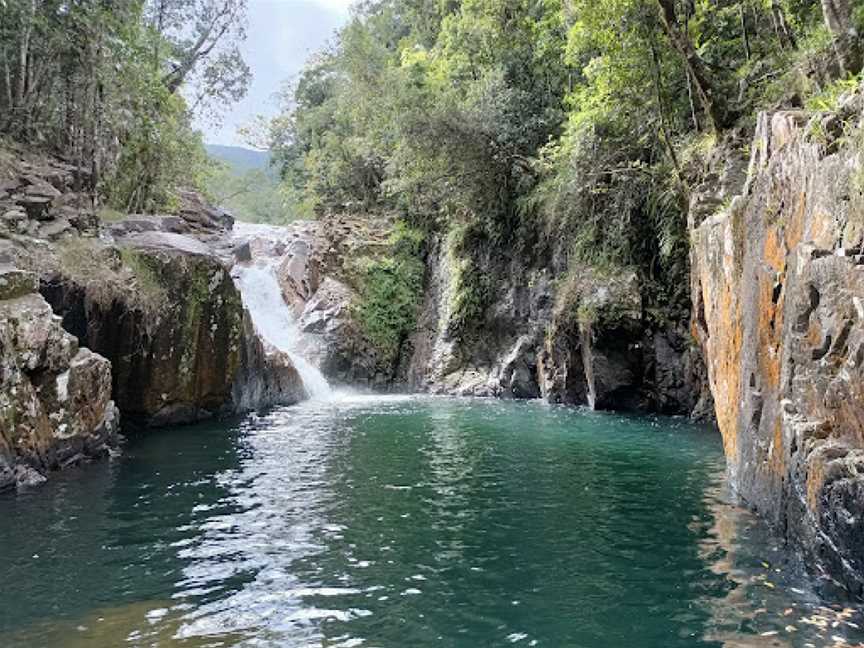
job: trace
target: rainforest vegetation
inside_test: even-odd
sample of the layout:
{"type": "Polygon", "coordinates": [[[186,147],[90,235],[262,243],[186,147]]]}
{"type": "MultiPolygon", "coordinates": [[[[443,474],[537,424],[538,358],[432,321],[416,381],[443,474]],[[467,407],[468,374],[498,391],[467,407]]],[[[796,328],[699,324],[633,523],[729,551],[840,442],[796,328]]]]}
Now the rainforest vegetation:
{"type": "Polygon", "coordinates": [[[245,95],[251,72],[240,54],[239,45],[245,37],[246,0],[0,0],[0,134],[31,149],[43,149],[87,170],[86,182],[115,209],[132,212],[156,211],[170,208],[179,186],[202,186],[210,167],[199,133],[192,127],[193,117],[217,119],[223,107],[245,95]]]}
{"type": "Polygon", "coordinates": [[[852,86],[861,68],[860,28],[864,17],[864,4],[839,0],[381,0],[358,3],[352,19],[328,49],[316,55],[284,96],[285,112],[270,125],[270,142],[295,210],[310,214],[337,211],[394,213],[419,230],[442,237],[456,258],[456,320],[471,325],[491,299],[489,259],[514,257],[554,264],[561,273],[588,265],[609,272],[635,268],[659,311],[687,310],[687,205],[704,163],[719,142],[738,138],[745,156],[758,110],[785,107],[828,108],[844,88],[852,86]]]}
{"type": "MultiPolygon", "coordinates": [[[[687,204],[705,161],[718,143],[739,139],[744,149],[758,110],[782,107],[827,108],[861,71],[864,4],[841,0],[365,0],[354,5],[351,20],[283,92],[284,112],[267,124],[264,135],[282,182],[280,191],[267,187],[266,221],[288,200],[290,214],[310,217],[337,211],[395,215],[420,233],[444,240],[455,262],[454,321],[469,328],[492,299],[490,263],[512,257],[553,266],[556,273],[574,272],[586,264],[605,272],[636,270],[659,311],[687,311],[687,204]]],[[[193,115],[218,115],[221,108],[243,96],[251,76],[237,46],[244,38],[245,0],[129,0],[123,1],[0,0],[0,133],[13,140],[47,148],[90,170],[87,181],[116,210],[135,211],[169,210],[178,186],[219,186],[193,125],[193,115]]],[[[418,285],[413,270],[398,291],[418,285]]]]}

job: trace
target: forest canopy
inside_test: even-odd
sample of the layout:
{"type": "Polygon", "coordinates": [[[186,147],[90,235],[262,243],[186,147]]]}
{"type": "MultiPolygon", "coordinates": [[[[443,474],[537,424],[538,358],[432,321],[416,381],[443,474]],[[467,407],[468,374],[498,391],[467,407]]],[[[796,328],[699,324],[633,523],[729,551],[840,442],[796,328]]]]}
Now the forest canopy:
{"type": "Polygon", "coordinates": [[[838,84],[852,83],[861,69],[860,33],[864,7],[845,0],[367,0],[355,6],[353,17],[328,49],[314,56],[283,98],[285,111],[270,124],[270,145],[296,209],[307,214],[344,211],[394,211],[418,228],[443,234],[463,260],[465,317],[483,306],[485,279],[472,269],[481,254],[518,249],[601,266],[637,268],[648,281],[656,281],[667,302],[686,300],[687,245],[686,206],[694,176],[693,161],[730,133],[751,132],[759,109],[801,106],[836,96],[838,84]]]}
{"type": "Polygon", "coordinates": [[[44,148],[88,171],[86,182],[118,209],[129,211],[153,211],[169,207],[178,186],[199,185],[208,165],[200,135],[192,127],[192,114],[217,117],[221,108],[245,95],[251,74],[237,47],[245,37],[246,0],[24,0],[0,0],[0,133],[33,148],[44,148]]]}

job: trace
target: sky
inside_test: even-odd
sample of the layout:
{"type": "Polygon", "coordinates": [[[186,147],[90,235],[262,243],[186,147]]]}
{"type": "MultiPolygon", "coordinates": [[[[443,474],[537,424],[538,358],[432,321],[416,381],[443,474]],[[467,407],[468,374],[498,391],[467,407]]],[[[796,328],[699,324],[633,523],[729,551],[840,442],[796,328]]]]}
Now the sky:
{"type": "Polygon", "coordinates": [[[273,116],[277,109],[277,103],[273,96],[282,86],[284,82],[296,77],[311,54],[320,49],[333,37],[335,31],[348,20],[351,0],[248,0],[248,20],[247,39],[242,49],[254,77],[245,99],[224,111],[221,125],[202,123],[198,125],[203,131],[206,144],[246,145],[236,131],[252,120],[257,115],[273,116]]]}

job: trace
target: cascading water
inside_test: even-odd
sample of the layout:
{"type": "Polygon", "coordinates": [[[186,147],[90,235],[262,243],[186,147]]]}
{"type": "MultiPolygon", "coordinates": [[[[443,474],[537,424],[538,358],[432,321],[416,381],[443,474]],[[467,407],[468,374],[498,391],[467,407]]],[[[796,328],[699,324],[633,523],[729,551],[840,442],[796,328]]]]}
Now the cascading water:
{"type": "Polygon", "coordinates": [[[302,339],[302,334],[295,318],[283,298],[279,284],[273,268],[266,265],[254,264],[247,266],[237,266],[233,272],[245,306],[249,312],[257,332],[269,343],[281,351],[289,355],[302,380],[310,399],[319,401],[333,398],[333,390],[319,369],[302,356],[298,346],[302,339]]]}

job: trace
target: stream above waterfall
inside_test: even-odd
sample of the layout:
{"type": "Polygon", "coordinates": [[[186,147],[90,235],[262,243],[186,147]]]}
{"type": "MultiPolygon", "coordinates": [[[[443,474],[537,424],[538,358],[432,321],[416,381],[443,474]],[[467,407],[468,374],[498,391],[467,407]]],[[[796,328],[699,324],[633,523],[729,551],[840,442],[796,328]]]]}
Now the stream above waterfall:
{"type": "Polygon", "coordinates": [[[819,597],[796,563],[762,524],[726,501],[722,447],[716,432],[675,419],[621,416],[539,404],[421,397],[347,397],[331,403],[309,403],[239,420],[152,432],[130,439],[120,459],[63,472],[39,489],[0,496],[0,634],[4,648],[115,648],[119,646],[379,647],[398,648],[509,646],[683,648],[706,646],[844,646],[864,641],[860,613],[819,597]]]}

